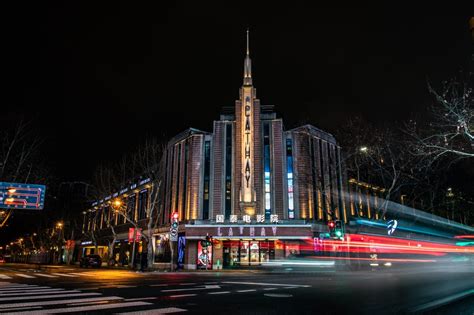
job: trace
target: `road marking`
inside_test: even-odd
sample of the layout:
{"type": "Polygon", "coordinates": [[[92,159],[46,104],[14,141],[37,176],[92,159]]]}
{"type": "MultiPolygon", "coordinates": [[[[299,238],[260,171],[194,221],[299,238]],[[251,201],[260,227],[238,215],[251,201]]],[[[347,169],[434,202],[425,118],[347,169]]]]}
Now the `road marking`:
{"type": "Polygon", "coordinates": [[[205,282],[205,284],[218,284],[218,282],[205,282]]]}
{"type": "Polygon", "coordinates": [[[187,297],[195,296],[198,294],[182,294],[180,295],[174,295],[168,296],[171,298],[187,297]]]}
{"type": "Polygon", "coordinates": [[[85,274],[83,273],[68,273],[71,275],[83,276],[85,274]]]}
{"type": "Polygon", "coordinates": [[[229,291],[220,291],[216,292],[211,292],[207,294],[213,294],[211,295],[218,294],[227,294],[231,292],[229,291]]]}
{"type": "Polygon", "coordinates": [[[123,297],[113,296],[104,297],[106,296],[103,297],[89,298],[84,298],[64,300],[42,301],[22,303],[0,304],[0,309],[11,308],[21,307],[38,306],[61,305],[70,303],[81,302],[92,302],[108,300],[109,301],[123,300],[123,297]]]}
{"type": "Polygon", "coordinates": [[[40,289],[51,288],[47,286],[29,286],[25,285],[19,286],[21,285],[14,285],[16,286],[11,286],[5,287],[7,286],[3,286],[0,288],[0,292],[5,291],[7,291],[15,289],[40,289]]]}
{"type": "Polygon", "coordinates": [[[168,286],[168,284],[153,284],[148,286],[155,287],[161,287],[168,286]]]}
{"type": "Polygon", "coordinates": [[[196,285],[196,283],[179,283],[179,285],[183,286],[190,285],[196,285]]]}
{"type": "Polygon", "coordinates": [[[51,274],[59,276],[70,277],[79,277],[76,275],[67,274],[59,273],[51,273],[51,274]]]}
{"type": "Polygon", "coordinates": [[[13,278],[6,275],[0,274],[0,279],[11,279],[13,278]]]}
{"type": "Polygon", "coordinates": [[[100,304],[104,304],[109,303],[109,301],[103,300],[98,300],[100,301],[90,302],[79,302],[69,303],[66,305],[70,306],[74,306],[89,305],[96,304],[94,305],[100,304]]]}
{"type": "Polygon", "coordinates": [[[50,274],[39,273],[34,274],[37,276],[52,278],[57,278],[57,276],[49,275],[50,274]]]}
{"type": "Polygon", "coordinates": [[[68,297],[89,296],[97,296],[102,294],[100,293],[75,293],[71,294],[67,294],[47,295],[32,296],[10,297],[0,298],[0,302],[7,301],[19,301],[23,300],[42,299],[48,299],[59,298],[68,297]]]}
{"type": "Polygon", "coordinates": [[[203,287],[196,288],[180,289],[173,289],[161,290],[161,292],[170,292],[187,291],[206,290],[213,289],[220,289],[220,286],[218,285],[206,285],[203,287]]]}
{"type": "Polygon", "coordinates": [[[438,307],[463,298],[474,294],[474,289],[472,289],[456,294],[440,299],[423,304],[414,308],[410,309],[411,312],[415,312],[426,311],[433,308],[438,307]]]}
{"type": "Polygon", "coordinates": [[[17,273],[18,274],[14,274],[20,277],[27,278],[36,278],[33,276],[23,274],[17,273]]]}
{"type": "Polygon", "coordinates": [[[265,288],[262,290],[268,291],[273,290],[277,290],[277,288],[265,288]]]}
{"type": "Polygon", "coordinates": [[[306,285],[290,284],[285,284],[267,283],[249,282],[223,282],[221,283],[230,284],[243,284],[250,285],[269,286],[279,286],[304,287],[310,287],[310,285],[306,285]]]}
{"type": "Polygon", "coordinates": [[[12,308],[4,309],[5,312],[17,311],[24,310],[29,310],[40,309],[43,307],[38,306],[36,307],[26,307],[12,308]]]}
{"type": "MultiPolygon", "coordinates": [[[[45,313],[50,314],[64,313],[75,312],[85,312],[103,310],[117,308],[122,308],[136,306],[141,306],[152,305],[152,303],[144,302],[131,302],[127,303],[118,303],[97,305],[74,307],[55,309],[51,309],[45,310],[45,313]]],[[[22,312],[17,314],[37,314],[37,311],[32,311],[30,312],[22,312]]],[[[14,314],[16,313],[11,313],[14,314]]]]}
{"type": "Polygon", "coordinates": [[[124,299],[124,301],[134,301],[147,300],[151,300],[158,299],[158,297],[144,297],[142,298],[134,298],[124,299]]]}
{"type": "Polygon", "coordinates": [[[240,293],[249,292],[254,292],[258,290],[255,289],[250,289],[246,290],[238,290],[236,291],[240,293]]]}
{"type": "Polygon", "coordinates": [[[62,288],[46,289],[27,290],[26,291],[20,288],[21,289],[14,289],[7,291],[2,291],[0,292],[0,296],[5,296],[6,294],[10,294],[14,293],[18,294],[19,293],[25,294],[43,292],[62,291],[66,290],[62,288]]]}
{"type": "Polygon", "coordinates": [[[265,294],[264,295],[264,296],[273,297],[282,298],[286,298],[293,297],[293,295],[289,294],[281,294],[271,293],[267,293],[265,294]]]}
{"type": "Polygon", "coordinates": [[[101,288],[97,287],[92,287],[90,288],[81,288],[82,291],[87,290],[97,290],[101,288]]]}
{"type": "MultiPolygon", "coordinates": [[[[80,291],[76,290],[63,291],[65,290],[63,289],[49,289],[39,292],[20,292],[22,297],[23,296],[37,295],[55,294],[74,293],[80,293],[80,291]]],[[[19,292],[15,293],[3,294],[0,295],[1,298],[6,297],[11,297],[18,296],[19,292]]]]}
{"type": "Polygon", "coordinates": [[[139,315],[146,315],[151,314],[149,315],[156,314],[167,314],[179,312],[185,312],[188,310],[174,307],[168,307],[166,308],[150,309],[148,310],[138,311],[122,313],[117,313],[120,314],[139,315]]]}

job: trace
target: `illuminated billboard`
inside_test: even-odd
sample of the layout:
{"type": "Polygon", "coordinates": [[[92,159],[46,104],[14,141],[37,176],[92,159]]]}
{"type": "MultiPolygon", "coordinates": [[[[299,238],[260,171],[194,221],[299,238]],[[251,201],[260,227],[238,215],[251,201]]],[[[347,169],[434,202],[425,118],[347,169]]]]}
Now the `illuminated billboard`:
{"type": "Polygon", "coordinates": [[[27,184],[0,182],[0,208],[7,209],[20,209],[39,210],[43,209],[44,205],[45,195],[46,186],[43,185],[27,184]]]}
{"type": "Polygon", "coordinates": [[[212,269],[212,246],[207,246],[203,247],[201,243],[202,242],[198,242],[198,247],[197,268],[200,269],[212,269]]]}

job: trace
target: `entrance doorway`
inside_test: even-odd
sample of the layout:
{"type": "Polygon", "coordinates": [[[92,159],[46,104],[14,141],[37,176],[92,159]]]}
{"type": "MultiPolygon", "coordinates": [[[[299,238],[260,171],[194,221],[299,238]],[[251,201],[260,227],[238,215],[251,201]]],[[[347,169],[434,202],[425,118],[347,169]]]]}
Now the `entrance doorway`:
{"type": "Polygon", "coordinates": [[[250,266],[259,265],[263,262],[267,262],[274,259],[275,255],[275,250],[274,241],[238,240],[228,240],[223,242],[223,268],[230,268],[250,266]]]}

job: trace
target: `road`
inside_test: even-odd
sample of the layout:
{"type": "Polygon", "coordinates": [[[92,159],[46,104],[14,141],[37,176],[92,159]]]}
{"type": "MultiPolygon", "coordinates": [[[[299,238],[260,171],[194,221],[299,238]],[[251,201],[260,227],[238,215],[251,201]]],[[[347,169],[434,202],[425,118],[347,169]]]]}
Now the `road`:
{"type": "Polygon", "coordinates": [[[0,313],[35,314],[64,313],[82,313],[161,314],[181,313],[232,314],[388,314],[413,313],[440,314],[474,314],[474,273],[472,269],[452,268],[440,270],[441,267],[426,266],[401,270],[392,269],[351,272],[343,271],[306,269],[294,270],[242,270],[226,272],[151,272],[139,273],[127,270],[105,269],[81,269],[74,266],[53,266],[36,270],[35,266],[4,264],[0,266],[0,313]]]}

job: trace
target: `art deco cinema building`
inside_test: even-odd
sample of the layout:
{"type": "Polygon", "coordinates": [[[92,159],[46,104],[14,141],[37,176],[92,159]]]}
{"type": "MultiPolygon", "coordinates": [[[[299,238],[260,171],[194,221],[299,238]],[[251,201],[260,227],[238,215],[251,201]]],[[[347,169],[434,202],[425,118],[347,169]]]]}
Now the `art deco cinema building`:
{"type": "MultiPolygon", "coordinates": [[[[284,131],[282,118],[277,118],[272,106],[261,104],[252,81],[252,71],[247,32],[247,49],[244,63],[243,84],[234,107],[224,108],[211,133],[190,128],[169,141],[166,153],[166,172],[163,189],[163,225],[168,224],[172,213],[178,212],[180,221],[177,254],[177,266],[191,269],[205,267],[205,254],[200,241],[208,235],[213,237],[215,243],[209,250],[209,267],[217,268],[260,264],[269,260],[283,258],[292,253],[297,253],[322,232],[327,232],[326,223],[328,219],[339,219],[347,221],[345,204],[341,194],[347,181],[341,161],[341,150],[333,136],[311,125],[307,125],[284,131]]],[[[170,233],[163,228],[155,237],[157,253],[164,251],[170,233]]]]}

